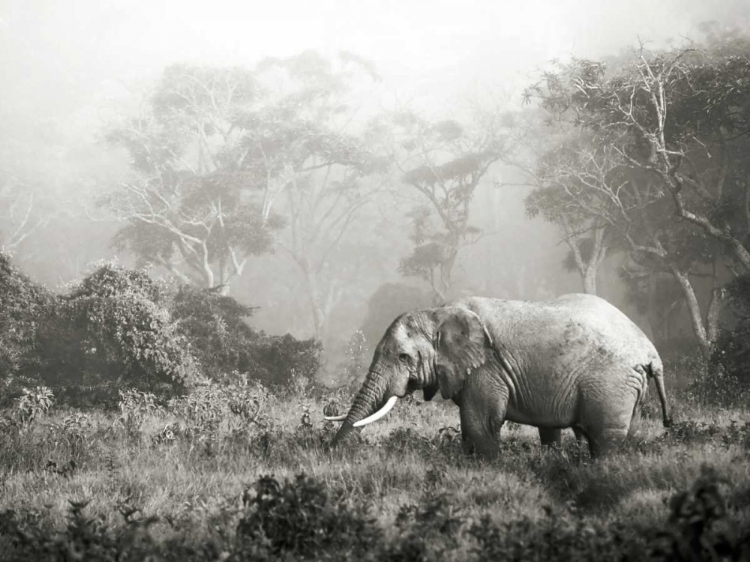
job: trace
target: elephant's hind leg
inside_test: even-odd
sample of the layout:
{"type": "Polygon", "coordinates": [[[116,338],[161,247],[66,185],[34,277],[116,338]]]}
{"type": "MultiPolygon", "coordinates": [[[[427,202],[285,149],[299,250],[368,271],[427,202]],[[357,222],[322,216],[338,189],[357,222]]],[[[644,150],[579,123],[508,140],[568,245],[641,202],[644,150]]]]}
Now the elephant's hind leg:
{"type": "Polygon", "coordinates": [[[581,388],[582,394],[580,424],[588,439],[592,457],[599,457],[617,449],[627,438],[642,392],[645,376],[638,371],[626,366],[614,365],[598,373],[596,379],[587,381],[586,385],[581,388]]]}
{"type": "Polygon", "coordinates": [[[557,428],[547,428],[539,427],[538,429],[541,443],[542,447],[548,447],[561,448],[561,429],[557,428]]]}
{"type": "MultiPolygon", "coordinates": [[[[562,430],[558,428],[545,428],[539,427],[539,434],[542,448],[555,448],[560,449],[562,446],[562,430]]],[[[580,446],[586,441],[586,436],[582,429],[576,425],[571,428],[573,431],[578,445],[580,446]]]]}
{"type": "Polygon", "coordinates": [[[590,432],[588,440],[590,453],[592,458],[599,458],[617,450],[627,438],[628,432],[628,428],[598,428],[590,432]]]}

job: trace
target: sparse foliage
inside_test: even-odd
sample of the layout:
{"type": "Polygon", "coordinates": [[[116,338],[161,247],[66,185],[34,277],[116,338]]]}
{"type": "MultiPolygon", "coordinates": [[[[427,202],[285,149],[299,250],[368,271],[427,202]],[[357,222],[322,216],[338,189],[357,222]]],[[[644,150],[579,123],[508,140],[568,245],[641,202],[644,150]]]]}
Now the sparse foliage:
{"type": "Polygon", "coordinates": [[[477,188],[493,163],[499,159],[507,149],[499,115],[478,111],[471,124],[465,125],[455,120],[446,120],[431,122],[412,111],[404,110],[387,114],[376,121],[373,131],[401,174],[401,181],[420,195],[421,203],[409,213],[413,229],[411,236],[414,248],[411,255],[402,260],[399,269],[403,275],[418,277],[430,283],[435,303],[447,300],[453,284],[452,273],[461,248],[478,240],[482,231],[470,222],[470,206],[477,188]]]}
{"type": "Polygon", "coordinates": [[[249,258],[271,250],[273,232],[283,226],[283,219],[263,207],[263,194],[268,188],[267,179],[245,163],[253,137],[237,120],[237,114],[256,103],[262,91],[251,71],[237,67],[225,68],[175,65],[165,69],[160,83],[146,105],[143,114],[109,131],[108,141],[127,150],[132,162],[132,175],[100,202],[125,224],[115,236],[115,245],[136,255],[142,264],[150,263],[164,267],[183,281],[193,280],[200,286],[228,292],[231,283],[241,276],[249,258]]]}

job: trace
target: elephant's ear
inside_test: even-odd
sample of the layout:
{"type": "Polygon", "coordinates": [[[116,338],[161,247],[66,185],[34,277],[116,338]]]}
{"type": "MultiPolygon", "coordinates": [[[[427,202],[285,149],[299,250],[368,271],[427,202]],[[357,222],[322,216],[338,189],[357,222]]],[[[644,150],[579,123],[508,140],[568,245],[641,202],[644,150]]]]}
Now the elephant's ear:
{"type": "Polygon", "coordinates": [[[450,399],[457,395],[462,389],[467,374],[485,363],[493,347],[491,337],[477,314],[464,308],[445,308],[442,320],[437,327],[435,344],[436,356],[436,372],[438,382],[443,398],[450,399]]]}

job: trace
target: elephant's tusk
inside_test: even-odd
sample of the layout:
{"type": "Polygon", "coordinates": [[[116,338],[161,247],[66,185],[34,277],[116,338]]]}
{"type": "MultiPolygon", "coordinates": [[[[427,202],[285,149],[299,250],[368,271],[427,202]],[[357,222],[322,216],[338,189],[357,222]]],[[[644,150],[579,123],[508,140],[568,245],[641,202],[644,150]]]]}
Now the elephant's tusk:
{"type": "Polygon", "coordinates": [[[345,420],[348,414],[341,414],[343,415],[331,416],[324,416],[325,419],[329,421],[341,421],[345,420]]]}
{"type": "Polygon", "coordinates": [[[352,427],[361,427],[374,422],[385,416],[393,407],[398,399],[398,396],[391,396],[383,407],[378,411],[370,416],[359,421],[354,423],[352,427]]]}

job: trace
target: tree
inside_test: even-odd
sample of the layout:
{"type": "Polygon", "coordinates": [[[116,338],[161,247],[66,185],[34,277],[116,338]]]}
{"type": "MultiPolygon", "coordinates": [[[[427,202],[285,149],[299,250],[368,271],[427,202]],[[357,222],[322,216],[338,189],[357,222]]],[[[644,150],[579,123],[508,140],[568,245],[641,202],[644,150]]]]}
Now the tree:
{"type": "Polygon", "coordinates": [[[601,196],[600,189],[607,191],[609,182],[616,181],[612,177],[614,162],[608,156],[607,152],[585,135],[577,131],[569,131],[554,148],[549,149],[539,160],[536,171],[530,174],[533,189],[525,201],[527,213],[532,218],[539,215],[562,230],[564,235],[563,240],[571,250],[564,263],[566,269],[577,271],[581,277],[584,293],[597,294],[597,273],[610,247],[614,242],[611,232],[612,228],[604,218],[586,208],[592,205],[605,207],[600,212],[610,213],[610,202],[601,196]]]}
{"type": "Polygon", "coordinates": [[[344,253],[352,227],[385,188],[387,162],[373,151],[364,132],[357,129],[353,121],[362,97],[372,94],[372,87],[378,78],[370,64],[348,53],[340,53],[338,57],[327,59],[311,50],[287,59],[267,59],[258,65],[256,77],[269,94],[266,105],[239,114],[237,124],[249,133],[243,158],[248,162],[254,162],[259,177],[277,178],[274,189],[267,190],[264,212],[273,207],[288,220],[289,228],[280,245],[292,259],[302,276],[316,337],[324,338],[332,310],[342,299],[352,285],[366,256],[336,262],[337,253],[344,253]]]}
{"type": "Polygon", "coordinates": [[[470,223],[470,205],[478,186],[492,164],[500,159],[505,150],[504,138],[499,114],[476,111],[474,122],[466,126],[453,119],[431,122],[409,110],[402,110],[386,114],[377,121],[375,129],[384,150],[401,174],[402,182],[420,194],[421,203],[409,213],[413,229],[411,237],[414,246],[411,254],[402,260],[399,270],[403,275],[422,278],[430,284],[435,304],[444,301],[449,297],[453,284],[452,273],[461,248],[476,242],[481,235],[480,229],[470,223]]]}
{"type": "Polygon", "coordinates": [[[541,97],[543,107],[555,114],[573,114],[575,123],[593,137],[591,145],[606,151],[613,177],[602,176],[577,200],[580,211],[603,220],[626,243],[632,258],[649,268],[670,271],[682,290],[697,340],[705,353],[709,354],[716,337],[722,294],[722,268],[725,263],[736,272],[746,271],[750,263],[745,241],[750,230],[748,170],[746,160],[741,155],[750,141],[750,101],[746,86],[750,77],[750,65],[746,56],[738,56],[736,52],[750,53],[750,41],[735,38],[730,41],[709,43],[708,49],[682,48],[659,53],[649,53],[642,47],[610,74],[601,63],[576,59],[566,65],[560,63],[526,94],[541,97]],[[708,274],[714,281],[705,315],[695,292],[694,277],[708,274]]]}
{"type": "Polygon", "coordinates": [[[132,176],[101,201],[125,224],[114,237],[117,248],[132,252],[142,262],[164,267],[184,282],[191,281],[208,288],[220,286],[226,294],[232,282],[242,275],[248,258],[271,250],[273,232],[283,226],[283,221],[264,207],[263,198],[272,187],[273,177],[259,175],[257,164],[245,162],[255,133],[239,125],[236,119],[241,110],[258,102],[261,92],[253,73],[243,68],[216,68],[174,64],[166,69],[155,92],[148,100],[141,115],[108,132],[107,137],[111,144],[125,148],[132,161],[132,176]]]}

